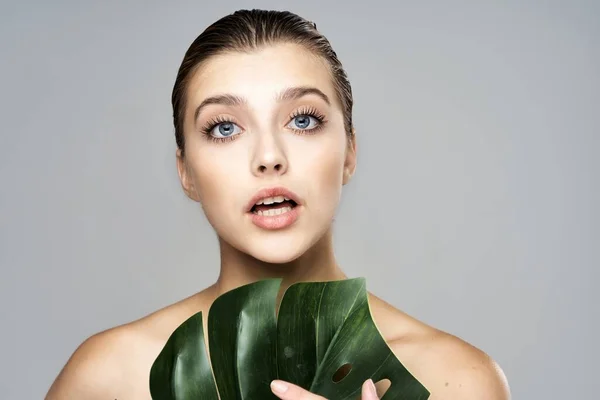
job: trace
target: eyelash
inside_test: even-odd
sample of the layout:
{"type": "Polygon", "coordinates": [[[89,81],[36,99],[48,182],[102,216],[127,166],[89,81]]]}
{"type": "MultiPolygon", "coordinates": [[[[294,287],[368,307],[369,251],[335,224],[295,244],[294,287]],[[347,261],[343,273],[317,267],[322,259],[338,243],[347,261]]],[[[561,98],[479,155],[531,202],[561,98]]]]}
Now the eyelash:
{"type": "MultiPolygon", "coordinates": [[[[291,128],[295,133],[304,135],[313,134],[321,130],[327,122],[325,115],[321,113],[314,107],[304,107],[293,112],[289,117],[290,122],[295,118],[299,116],[306,116],[314,118],[318,123],[316,127],[309,130],[295,129],[291,128]]],[[[235,140],[239,134],[222,138],[218,138],[211,135],[212,130],[220,124],[223,123],[236,123],[234,118],[219,115],[213,118],[206,122],[206,123],[200,130],[208,140],[215,142],[222,143],[235,140]]]]}
{"type": "Polygon", "coordinates": [[[201,132],[208,140],[221,143],[229,141],[236,139],[237,135],[232,136],[228,137],[220,138],[213,137],[211,134],[212,130],[217,126],[222,123],[237,123],[233,118],[229,117],[221,116],[221,115],[213,118],[208,121],[200,130],[201,132]]]}
{"type": "Polygon", "coordinates": [[[314,107],[305,107],[297,110],[289,117],[290,122],[295,118],[299,116],[308,116],[316,119],[318,123],[316,127],[309,130],[305,130],[290,128],[294,131],[299,134],[313,134],[319,131],[323,128],[327,121],[325,115],[321,113],[314,107]]]}

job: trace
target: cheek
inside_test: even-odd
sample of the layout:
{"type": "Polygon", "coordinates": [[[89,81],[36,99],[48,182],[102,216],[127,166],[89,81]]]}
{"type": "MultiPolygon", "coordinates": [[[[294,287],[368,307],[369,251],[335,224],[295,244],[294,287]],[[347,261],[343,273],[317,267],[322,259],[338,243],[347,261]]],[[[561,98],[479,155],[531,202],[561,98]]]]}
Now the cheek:
{"type": "Polygon", "coordinates": [[[323,209],[327,208],[336,207],[341,194],[343,178],[343,169],[345,157],[345,147],[337,141],[332,141],[325,145],[316,147],[309,152],[310,157],[304,157],[302,162],[306,164],[305,174],[307,184],[313,193],[311,193],[311,198],[320,202],[323,209]]]}
{"type": "Polygon", "coordinates": [[[195,172],[195,184],[201,204],[210,219],[211,214],[222,213],[235,207],[233,189],[240,184],[239,172],[240,168],[236,163],[236,158],[218,156],[219,152],[199,152],[194,168],[195,172]]]}

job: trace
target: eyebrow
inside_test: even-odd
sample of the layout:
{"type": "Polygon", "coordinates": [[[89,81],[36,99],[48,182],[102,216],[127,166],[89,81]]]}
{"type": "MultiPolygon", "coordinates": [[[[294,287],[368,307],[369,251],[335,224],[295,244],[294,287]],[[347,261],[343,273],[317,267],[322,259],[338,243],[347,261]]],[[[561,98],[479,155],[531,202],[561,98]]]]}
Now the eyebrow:
{"type": "Polygon", "coordinates": [[[194,116],[194,121],[196,121],[201,111],[209,105],[216,104],[220,105],[233,106],[242,106],[247,104],[246,100],[241,97],[229,94],[218,95],[209,97],[202,101],[200,105],[196,108],[194,116]]]}
{"type": "MultiPolygon", "coordinates": [[[[296,100],[307,95],[315,95],[319,97],[329,105],[331,104],[328,96],[318,88],[307,86],[302,86],[298,87],[291,87],[284,90],[275,97],[278,102],[282,102],[296,100]]],[[[205,98],[196,109],[194,115],[194,120],[197,120],[200,113],[207,106],[215,104],[236,107],[238,107],[247,105],[247,100],[242,97],[230,94],[222,94],[205,98]]]]}
{"type": "Polygon", "coordinates": [[[330,105],[330,101],[327,95],[320,90],[314,87],[303,86],[301,87],[294,87],[288,88],[284,90],[277,96],[277,100],[281,102],[286,101],[295,100],[305,96],[311,94],[315,95],[319,97],[329,105],[330,105]]]}

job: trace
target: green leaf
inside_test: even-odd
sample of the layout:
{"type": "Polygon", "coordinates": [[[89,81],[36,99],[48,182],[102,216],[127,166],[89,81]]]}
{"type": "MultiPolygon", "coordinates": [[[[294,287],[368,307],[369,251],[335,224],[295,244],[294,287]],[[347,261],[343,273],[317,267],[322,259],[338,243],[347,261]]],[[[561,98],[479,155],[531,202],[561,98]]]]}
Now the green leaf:
{"type": "Polygon", "coordinates": [[[216,383],[212,376],[204,343],[201,313],[196,314],[176,329],[153,364],[149,381],[153,400],[217,400],[217,388],[221,400],[253,400],[276,399],[269,387],[271,381],[278,378],[294,383],[328,399],[359,399],[362,383],[369,378],[376,382],[387,377],[392,383],[382,400],[396,399],[419,400],[427,399],[430,393],[412,376],[395,356],[379,332],[370,313],[365,282],[363,278],[338,281],[297,283],[288,288],[282,300],[278,317],[274,314],[281,279],[264,280],[235,289],[217,298],[210,309],[208,321],[210,355],[216,383]],[[350,369],[341,380],[337,379],[341,368],[350,369]]]}
{"type": "Polygon", "coordinates": [[[150,373],[150,390],[153,399],[185,400],[190,399],[215,400],[219,399],[213,377],[204,339],[202,316],[201,312],[191,317],[176,329],[172,334],[152,366],[150,373]]]}
{"type": "Polygon", "coordinates": [[[340,281],[311,283],[298,283],[289,288],[282,301],[278,323],[278,358],[280,378],[305,388],[328,399],[359,398],[362,383],[370,378],[375,382],[388,378],[392,384],[382,399],[428,399],[429,393],[405,368],[395,356],[380,334],[370,314],[365,282],[363,278],[340,281]],[[339,382],[333,380],[340,367],[350,365],[350,370],[339,382]]]}
{"type": "Polygon", "coordinates": [[[250,285],[246,285],[224,294],[215,300],[209,311],[209,348],[221,399],[278,399],[272,393],[269,386],[272,379],[277,376],[276,353],[276,300],[281,280],[274,279],[260,281],[250,285]]]}

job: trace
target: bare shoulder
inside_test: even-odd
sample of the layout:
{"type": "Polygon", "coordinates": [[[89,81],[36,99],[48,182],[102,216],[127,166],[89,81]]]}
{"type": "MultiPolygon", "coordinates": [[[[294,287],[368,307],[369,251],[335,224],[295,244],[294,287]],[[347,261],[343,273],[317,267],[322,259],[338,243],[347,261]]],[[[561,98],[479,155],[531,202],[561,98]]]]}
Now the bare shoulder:
{"type": "Polygon", "coordinates": [[[504,374],[496,362],[481,350],[452,335],[432,329],[431,334],[402,337],[390,342],[390,346],[401,361],[405,362],[407,367],[432,393],[431,400],[438,399],[449,399],[474,400],[478,399],[497,400],[506,400],[510,399],[509,389],[504,374]]]}
{"type": "Polygon", "coordinates": [[[98,333],[86,339],[75,351],[59,374],[48,392],[46,400],[55,400],[73,398],[84,398],[92,400],[97,399],[118,398],[123,395],[123,387],[127,385],[127,377],[133,367],[131,359],[133,351],[129,346],[137,342],[133,330],[128,326],[123,326],[98,333]]]}
{"type": "Polygon", "coordinates": [[[135,321],[94,334],[81,343],[71,356],[48,391],[46,400],[57,400],[77,398],[93,399],[150,399],[149,386],[149,373],[151,366],[171,334],[179,325],[196,312],[201,305],[201,299],[195,295],[135,321]]]}
{"type": "Polygon", "coordinates": [[[506,377],[498,364],[483,351],[455,336],[432,327],[400,311],[374,296],[372,301],[374,318],[392,350],[407,368],[431,393],[430,400],[481,400],[510,400],[510,393],[506,377]]]}

